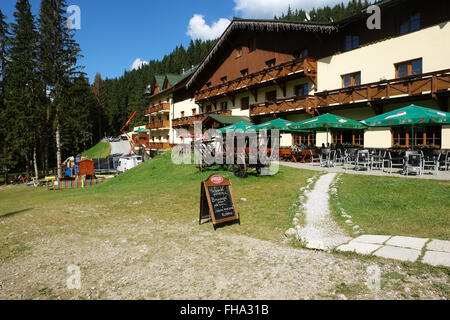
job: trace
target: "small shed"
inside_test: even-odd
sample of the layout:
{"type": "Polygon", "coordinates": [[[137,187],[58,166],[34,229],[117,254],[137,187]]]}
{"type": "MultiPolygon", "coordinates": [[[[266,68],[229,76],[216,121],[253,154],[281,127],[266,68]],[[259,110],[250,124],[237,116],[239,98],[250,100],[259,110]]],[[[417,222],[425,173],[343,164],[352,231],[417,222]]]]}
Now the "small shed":
{"type": "Polygon", "coordinates": [[[87,159],[82,159],[79,163],[78,175],[81,176],[87,176],[85,175],[91,176],[95,176],[94,161],[87,159]]]}

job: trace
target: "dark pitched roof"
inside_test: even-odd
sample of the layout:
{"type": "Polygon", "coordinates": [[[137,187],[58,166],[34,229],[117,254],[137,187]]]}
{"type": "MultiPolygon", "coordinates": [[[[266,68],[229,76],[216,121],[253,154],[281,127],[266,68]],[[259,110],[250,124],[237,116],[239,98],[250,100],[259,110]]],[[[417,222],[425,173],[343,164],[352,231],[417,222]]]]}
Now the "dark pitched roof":
{"type": "Polygon", "coordinates": [[[245,116],[238,116],[220,115],[212,114],[206,119],[205,120],[205,121],[209,119],[208,118],[213,119],[213,120],[225,125],[229,125],[234,124],[240,122],[244,122],[251,123],[251,121],[249,117],[245,116]]]}

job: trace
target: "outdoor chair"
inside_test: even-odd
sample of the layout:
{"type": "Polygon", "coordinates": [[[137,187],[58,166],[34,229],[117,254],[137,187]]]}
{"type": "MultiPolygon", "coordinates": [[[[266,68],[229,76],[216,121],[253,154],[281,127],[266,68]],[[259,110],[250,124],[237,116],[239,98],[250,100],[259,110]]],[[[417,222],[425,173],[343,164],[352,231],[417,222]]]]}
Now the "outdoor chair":
{"type": "Polygon", "coordinates": [[[391,152],[387,152],[388,157],[384,159],[384,162],[383,167],[384,165],[384,168],[386,163],[388,168],[389,166],[389,173],[392,174],[392,169],[395,167],[404,169],[404,159],[399,157],[395,158],[393,158],[391,152]]]}
{"type": "Polygon", "coordinates": [[[384,165],[385,161],[384,161],[386,154],[386,150],[383,155],[381,151],[379,151],[379,153],[371,156],[371,169],[378,168],[383,171],[384,171],[384,165]]]}
{"type": "Polygon", "coordinates": [[[415,172],[419,175],[423,175],[423,161],[422,156],[420,153],[414,152],[407,152],[406,156],[407,156],[406,160],[405,169],[405,175],[409,175],[410,171],[415,172]]]}
{"type": "Polygon", "coordinates": [[[328,160],[331,150],[329,149],[322,149],[322,151],[320,157],[320,166],[322,167],[327,166],[328,160]]]}
{"type": "Polygon", "coordinates": [[[446,153],[446,155],[444,165],[446,171],[448,171],[448,169],[450,165],[450,151],[446,153]]]}
{"type": "Polygon", "coordinates": [[[356,152],[352,151],[350,152],[349,153],[347,149],[345,149],[344,154],[344,166],[343,164],[344,170],[346,170],[350,167],[348,166],[354,167],[356,164],[356,152]]]}
{"type": "Polygon", "coordinates": [[[313,150],[310,149],[309,151],[310,153],[311,163],[310,161],[311,165],[314,165],[314,161],[317,161],[320,165],[321,160],[321,156],[317,154],[314,154],[313,150]]]}
{"type": "Polygon", "coordinates": [[[341,164],[343,165],[345,161],[345,155],[342,151],[341,149],[337,149],[336,152],[336,156],[335,163],[337,164],[341,164]]]}
{"type": "Polygon", "coordinates": [[[429,158],[425,158],[422,151],[421,150],[421,154],[423,158],[423,162],[422,167],[423,167],[423,171],[430,169],[433,170],[435,175],[437,175],[439,170],[440,164],[441,153],[440,153],[436,156],[433,157],[433,159],[429,158]]]}
{"type": "Polygon", "coordinates": [[[357,152],[356,163],[355,168],[356,170],[360,170],[362,168],[370,170],[370,158],[369,151],[367,150],[362,150],[357,152]]]}

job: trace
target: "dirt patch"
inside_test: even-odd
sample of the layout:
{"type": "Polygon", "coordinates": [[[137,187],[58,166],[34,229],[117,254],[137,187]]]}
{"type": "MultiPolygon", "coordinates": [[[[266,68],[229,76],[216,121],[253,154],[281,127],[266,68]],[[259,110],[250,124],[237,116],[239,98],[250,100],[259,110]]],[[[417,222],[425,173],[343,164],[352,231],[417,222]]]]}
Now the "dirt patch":
{"type": "Polygon", "coordinates": [[[436,275],[425,274],[413,275],[404,274],[400,264],[387,262],[379,265],[383,274],[402,273],[401,280],[393,279],[385,283],[382,290],[374,291],[366,289],[367,269],[373,262],[322,252],[300,249],[242,236],[227,233],[226,228],[213,231],[211,225],[198,226],[196,218],[188,225],[152,218],[150,213],[116,219],[100,227],[88,227],[84,230],[75,232],[53,233],[24,242],[30,249],[25,253],[2,262],[0,266],[0,299],[310,299],[339,298],[352,288],[350,298],[367,299],[442,299],[435,283],[448,284],[448,276],[443,273],[436,275]],[[81,290],[69,290],[66,285],[68,265],[80,266],[81,272],[81,290]]]}

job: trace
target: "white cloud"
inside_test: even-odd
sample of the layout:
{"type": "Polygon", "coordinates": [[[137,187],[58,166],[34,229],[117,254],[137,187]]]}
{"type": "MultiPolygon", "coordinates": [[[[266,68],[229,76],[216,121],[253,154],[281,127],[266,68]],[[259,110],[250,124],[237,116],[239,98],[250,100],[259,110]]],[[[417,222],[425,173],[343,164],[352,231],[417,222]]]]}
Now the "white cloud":
{"type": "Polygon", "coordinates": [[[203,40],[208,40],[215,39],[221,36],[222,34],[231,22],[231,21],[225,18],[222,18],[215,22],[213,22],[211,26],[207,25],[203,15],[198,14],[194,14],[194,16],[190,19],[188,27],[187,34],[194,40],[198,39],[203,40]]]}
{"type": "Polygon", "coordinates": [[[342,2],[346,3],[350,0],[234,0],[235,4],[234,10],[237,15],[243,18],[265,18],[272,19],[275,15],[279,17],[282,13],[286,13],[290,4],[291,9],[302,9],[308,11],[312,10],[314,8],[319,8],[327,5],[332,6],[342,2]]]}
{"type": "Polygon", "coordinates": [[[131,70],[136,70],[140,68],[144,65],[148,64],[148,62],[146,61],[144,61],[139,58],[137,58],[133,63],[131,67],[131,70]]]}

